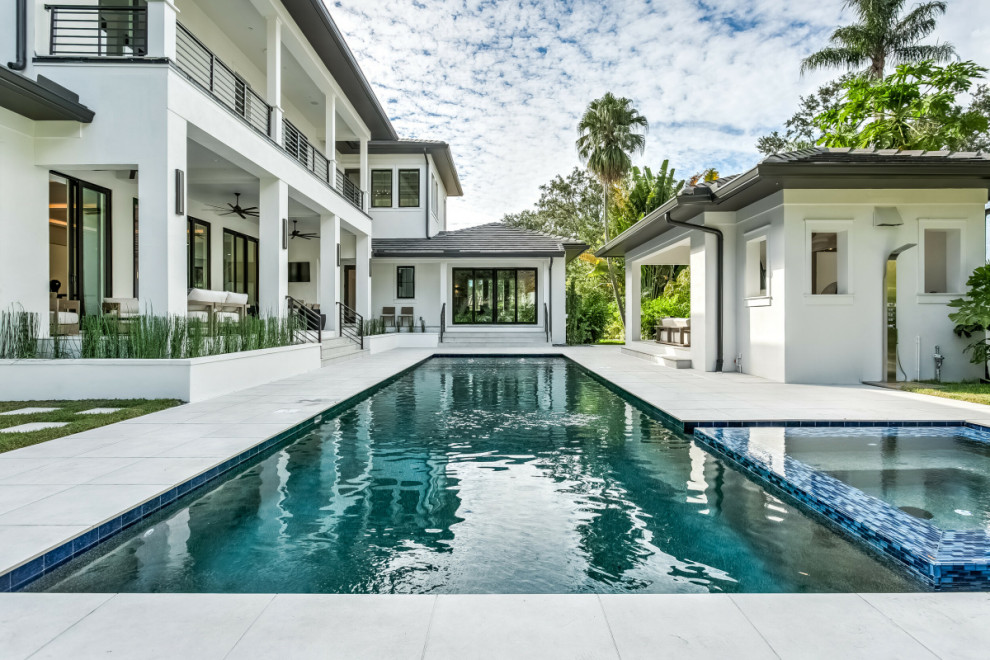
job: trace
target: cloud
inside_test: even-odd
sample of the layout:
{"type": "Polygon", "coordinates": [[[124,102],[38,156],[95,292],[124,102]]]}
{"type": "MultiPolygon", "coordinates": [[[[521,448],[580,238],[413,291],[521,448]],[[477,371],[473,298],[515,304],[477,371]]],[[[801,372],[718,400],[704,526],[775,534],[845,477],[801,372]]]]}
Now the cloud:
{"type": "MultiPolygon", "coordinates": [[[[538,198],[538,185],[578,164],[574,146],[576,122],[588,102],[607,91],[630,98],[650,123],[646,151],[635,161],[654,166],[667,157],[683,176],[711,166],[726,174],[751,167],[760,158],[754,147],[757,137],[779,127],[793,111],[799,98],[835,75],[827,72],[799,76],[800,59],[824,44],[832,28],[852,21],[841,0],[784,3],[767,0],[696,0],[692,2],[642,0],[324,0],[402,138],[441,139],[450,143],[466,195],[448,202],[450,229],[496,220],[505,213],[528,208],[538,198]]],[[[951,0],[935,39],[952,42],[963,57],[990,66],[990,3],[985,0],[951,0]]]]}

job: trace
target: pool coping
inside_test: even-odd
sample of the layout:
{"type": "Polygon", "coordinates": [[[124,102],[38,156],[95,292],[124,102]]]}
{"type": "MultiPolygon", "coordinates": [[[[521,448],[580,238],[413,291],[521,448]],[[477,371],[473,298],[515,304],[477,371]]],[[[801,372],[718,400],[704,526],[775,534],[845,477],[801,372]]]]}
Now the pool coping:
{"type": "MultiPolygon", "coordinates": [[[[693,438],[714,454],[729,461],[745,475],[816,515],[832,527],[864,544],[876,552],[893,560],[937,591],[990,589],[990,535],[984,530],[959,530],[945,529],[906,513],[889,503],[853,487],[788,455],[776,456],[750,444],[749,428],[694,429],[693,438]]],[[[944,428],[964,428],[987,433],[987,428],[977,424],[940,425],[944,428]]],[[[909,428],[883,423],[873,428],[909,428]]],[[[799,427],[807,432],[824,428],[799,427]]],[[[987,443],[990,439],[976,439],[987,443]]]]}
{"type": "Polygon", "coordinates": [[[969,426],[976,428],[986,428],[970,422],[942,420],[894,421],[887,420],[873,421],[856,420],[834,421],[783,420],[717,421],[682,421],[642,396],[596,372],[595,368],[568,354],[567,347],[542,348],[537,350],[487,351],[477,349],[453,351],[439,347],[428,351],[415,351],[423,357],[303,420],[293,423],[280,432],[258,442],[192,477],[163,490],[117,515],[98,523],[37,555],[10,567],[0,575],[0,592],[19,591],[38,579],[54,571],[149,517],[216,483],[220,478],[258,456],[307,433],[327,415],[333,415],[374,393],[434,358],[563,358],[576,365],[598,382],[625,398],[632,398],[662,421],[689,435],[700,428],[791,427],[853,427],[876,426],[921,427],[969,426]]]}

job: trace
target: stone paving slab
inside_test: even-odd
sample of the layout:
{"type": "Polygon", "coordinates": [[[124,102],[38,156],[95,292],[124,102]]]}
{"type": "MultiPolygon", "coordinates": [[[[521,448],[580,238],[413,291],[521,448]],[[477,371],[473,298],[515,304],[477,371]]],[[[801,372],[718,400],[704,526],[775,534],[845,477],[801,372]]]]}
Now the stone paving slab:
{"type": "Polygon", "coordinates": [[[275,658],[420,659],[566,659],[679,660],[741,658],[904,660],[939,658],[958,660],[984,659],[989,635],[984,623],[990,615],[990,597],[986,594],[513,595],[365,596],[360,595],[180,594],[25,594],[0,594],[0,644],[5,660],[119,658],[134,660],[185,658],[196,660],[275,658]]]}
{"type": "Polygon", "coordinates": [[[28,407],[4,412],[0,412],[0,416],[25,415],[53,412],[60,409],[56,407],[28,407]]]}
{"type": "Polygon", "coordinates": [[[68,422],[32,422],[0,429],[0,433],[26,433],[54,428],[59,428],[68,425],[68,422]]]}

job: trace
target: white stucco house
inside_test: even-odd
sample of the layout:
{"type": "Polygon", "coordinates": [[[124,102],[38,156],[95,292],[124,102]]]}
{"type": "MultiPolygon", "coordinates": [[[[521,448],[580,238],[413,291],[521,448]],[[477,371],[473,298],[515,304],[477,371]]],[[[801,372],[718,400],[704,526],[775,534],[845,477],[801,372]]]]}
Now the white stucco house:
{"type": "Polygon", "coordinates": [[[106,299],[135,299],[144,313],[185,315],[190,288],[244,294],[251,314],[282,315],[297,301],[325,314],[324,338],[340,333],[339,320],[375,319],[411,306],[415,324],[446,340],[564,342],[564,262],[584,249],[578,244],[518,230],[484,230],[448,231],[447,197],[463,194],[450,149],[444,142],[401,140],[321,0],[66,0],[55,6],[38,0],[10,0],[0,12],[0,199],[0,310],[18,306],[47,320],[54,300],[73,301],[69,314],[99,314],[106,299]]]}
{"type": "Polygon", "coordinates": [[[985,212],[990,186],[990,156],[980,153],[914,152],[814,148],[770,156],[745,173],[688,188],[602,248],[597,255],[626,257],[627,350],[648,354],[668,363],[706,371],[737,370],[785,383],[851,383],[935,378],[935,349],[945,357],[940,376],[945,380],[976,380],[985,374],[981,365],[972,365],[962,351],[968,341],[955,336],[946,303],[962,295],[969,273],[987,261],[985,212]],[[640,341],[640,267],[649,264],[690,265],[691,272],[690,347],[640,341]]]}

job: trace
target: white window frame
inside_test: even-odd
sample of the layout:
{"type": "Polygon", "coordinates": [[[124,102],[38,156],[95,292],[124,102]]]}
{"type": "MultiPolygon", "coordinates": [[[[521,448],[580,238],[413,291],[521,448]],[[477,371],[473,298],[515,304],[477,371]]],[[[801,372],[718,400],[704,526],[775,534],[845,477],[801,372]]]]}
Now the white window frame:
{"type": "Polygon", "coordinates": [[[967,274],[962,266],[967,238],[966,233],[966,220],[932,219],[924,218],[918,220],[918,278],[917,299],[919,303],[943,304],[949,300],[961,297],[965,293],[967,274]],[[950,269],[954,268],[957,272],[947,271],[947,280],[951,280],[948,288],[953,290],[935,293],[928,293],[926,287],[926,234],[927,230],[958,232],[958,252],[956,260],[947,256],[947,265],[950,269]]]}
{"type": "Polygon", "coordinates": [[[772,301],[771,283],[772,273],[770,255],[770,225],[765,225],[745,233],[744,271],[743,275],[744,287],[744,298],[748,307],[763,306],[769,306],[772,301]],[[765,243],[766,257],[766,290],[763,294],[758,291],[759,281],[759,275],[757,270],[755,275],[756,289],[752,286],[753,270],[752,258],[754,249],[758,250],[761,242],[765,243]]]}
{"type": "Polygon", "coordinates": [[[807,219],[805,223],[805,234],[803,262],[804,280],[804,299],[813,304],[833,305],[852,304],[854,297],[854,284],[855,280],[854,261],[850,253],[853,240],[852,234],[854,222],[848,219],[807,219]],[[837,246],[839,254],[837,269],[839,290],[837,294],[812,294],[812,239],[814,233],[837,233],[837,246]]]}

